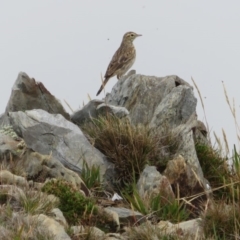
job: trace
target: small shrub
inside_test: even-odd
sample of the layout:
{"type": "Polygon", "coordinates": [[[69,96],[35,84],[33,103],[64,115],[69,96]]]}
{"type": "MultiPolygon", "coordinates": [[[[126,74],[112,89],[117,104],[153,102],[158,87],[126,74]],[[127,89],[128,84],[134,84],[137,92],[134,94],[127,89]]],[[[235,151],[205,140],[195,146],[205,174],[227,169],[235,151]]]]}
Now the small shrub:
{"type": "Polygon", "coordinates": [[[63,213],[69,224],[77,224],[80,222],[87,222],[91,216],[92,214],[96,214],[97,213],[97,209],[92,199],[85,197],[70,184],[66,182],[59,180],[55,181],[50,181],[44,185],[44,186],[41,190],[49,194],[53,194],[59,198],[60,200],[59,208],[63,213]]]}
{"type": "Polygon", "coordinates": [[[115,230],[116,227],[111,217],[100,208],[97,207],[92,199],[84,196],[76,189],[70,184],[61,180],[55,181],[50,181],[44,185],[42,190],[48,193],[53,194],[58,197],[60,201],[59,208],[63,213],[66,219],[70,225],[75,225],[80,223],[85,226],[95,226],[106,232],[115,230]]]}

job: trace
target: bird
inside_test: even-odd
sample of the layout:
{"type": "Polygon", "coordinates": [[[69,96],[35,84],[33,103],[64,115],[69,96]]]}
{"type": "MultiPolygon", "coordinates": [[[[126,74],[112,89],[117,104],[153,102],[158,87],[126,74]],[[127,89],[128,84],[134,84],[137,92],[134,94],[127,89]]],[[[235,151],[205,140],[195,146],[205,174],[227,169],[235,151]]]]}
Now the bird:
{"type": "Polygon", "coordinates": [[[105,74],[104,76],[104,80],[99,90],[96,95],[97,96],[99,95],[110,78],[111,78],[117,75],[117,79],[119,80],[121,76],[122,76],[131,68],[135,61],[136,55],[136,51],[133,42],[137,37],[142,36],[141,34],[137,34],[134,32],[128,32],[124,34],[124,35],[120,46],[113,56],[109,64],[105,74]]]}

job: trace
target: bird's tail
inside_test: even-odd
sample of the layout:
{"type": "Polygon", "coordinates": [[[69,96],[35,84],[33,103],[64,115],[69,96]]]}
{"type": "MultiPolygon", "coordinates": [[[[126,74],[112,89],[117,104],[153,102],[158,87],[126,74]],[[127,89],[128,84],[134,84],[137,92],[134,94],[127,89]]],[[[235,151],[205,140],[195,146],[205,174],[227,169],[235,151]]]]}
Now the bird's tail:
{"type": "Polygon", "coordinates": [[[105,79],[102,84],[96,95],[97,96],[100,94],[107,82],[108,82],[109,78],[105,78],[105,79]]]}

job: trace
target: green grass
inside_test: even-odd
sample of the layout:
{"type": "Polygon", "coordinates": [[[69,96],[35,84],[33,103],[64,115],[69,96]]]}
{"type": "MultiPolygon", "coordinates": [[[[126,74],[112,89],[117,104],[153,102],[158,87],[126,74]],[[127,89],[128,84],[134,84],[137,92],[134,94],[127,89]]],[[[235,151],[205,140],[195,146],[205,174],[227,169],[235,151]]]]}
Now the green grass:
{"type": "Polygon", "coordinates": [[[100,167],[94,165],[91,167],[89,167],[85,160],[82,168],[81,178],[84,182],[88,189],[92,192],[98,192],[102,190],[102,183],[100,175],[100,167]]]}
{"type": "Polygon", "coordinates": [[[135,187],[134,190],[132,194],[125,193],[124,197],[125,197],[128,202],[129,202],[133,209],[140,212],[144,215],[147,215],[149,219],[153,219],[154,222],[157,222],[161,220],[167,221],[167,220],[173,223],[176,223],[187,220],[189,219],[190,213],[186,208],[183,203],[175,199],[169,200],[159,194],[151,196],[148,196],[143,199],[138,193],[135,187]]]}

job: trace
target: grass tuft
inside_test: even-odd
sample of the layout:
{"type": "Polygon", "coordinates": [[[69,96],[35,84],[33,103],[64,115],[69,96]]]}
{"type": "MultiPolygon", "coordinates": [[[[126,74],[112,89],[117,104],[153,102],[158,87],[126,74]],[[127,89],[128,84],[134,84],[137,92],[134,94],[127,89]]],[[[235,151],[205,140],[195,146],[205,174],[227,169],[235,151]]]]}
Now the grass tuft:
{"type": "Polygon", "coordinates": [[[81,128],[89,138],[91,143],[104,154],[108,157],[109,160],[115,164],[116,175],[116,186],[121,188],[136,181],[143,170],[146,164],[155,165],[159,169],[164,167],[170,158],[171,153],[176,149],[175,145],[171,142],[174,138],[169,134],[163,134],[162,137],[151,131],[149,127],[140,125],[136,126],[131,125],[128,119],[119,119],[111,115],[104,117],[100,117],[84,124],[81,128]]]}

